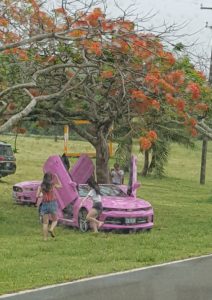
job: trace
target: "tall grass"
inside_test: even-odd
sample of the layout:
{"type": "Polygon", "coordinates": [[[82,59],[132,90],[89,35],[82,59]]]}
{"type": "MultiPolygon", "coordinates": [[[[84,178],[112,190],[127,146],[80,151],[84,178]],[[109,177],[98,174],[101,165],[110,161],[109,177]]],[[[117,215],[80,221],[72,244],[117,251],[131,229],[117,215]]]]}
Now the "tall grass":
{"type": "MultiPolygon", "coordinates": [[[[177,145],[172,146],[169,162],[166,167],[166,178],[158,179],[151,177],[138,179],[143,183],[138,193],[140,197],[150,201],[154,208],[155,214],[155,226],[150,233],[125,234],[103,233],[94,236],[91,232],[83,234],[76,230],[60,226],[56,230],[57,235],[56,239],[49,239],[46,243],[42,239],[41,230],[36,209],[32,207],[15,205],[11,197],[13,184],[22,181],[42,178],[42,165],[49,155],[63,153],[63,141],[54,142],[53,139],[31,138],[22,137],[18,139],[17,167],[17,173],[1,179],[0,184],[1,193],[0,206],[0,294],[56,283],[102,274],[124,270],[205,254],[212,253],[212,236],[211,232],[212,224],[212,146],[210,142],[207,160],[207,174],[205,186],[199,185],[199,177],[201,153],[201,145],[198,141],[194,150],[186,149],[177,145]]],[[[143,157],[139,154],[139,169],[141,167],[143,157]]],[[[88,147],[82,141],[81,148],[88,147]]],[[[0,139],[6,140],[11,138],[5,137],[0,139]]],[[[73,158],[70,163],[75,163],[73,158]]]]}

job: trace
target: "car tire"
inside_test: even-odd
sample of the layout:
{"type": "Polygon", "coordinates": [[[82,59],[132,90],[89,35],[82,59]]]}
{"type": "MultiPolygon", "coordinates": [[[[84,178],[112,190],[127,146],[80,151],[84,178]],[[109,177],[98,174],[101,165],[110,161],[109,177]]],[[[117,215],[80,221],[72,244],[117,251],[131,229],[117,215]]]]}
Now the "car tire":
{"type": "Polygon", "coordinates": [[[78,225],[81,232],[87,232],[89,228],[89,225],[86,219],[86,217],[88,213],[89,212],[85,209],[81,209],[79,212],[78,217],[78,225]]]}

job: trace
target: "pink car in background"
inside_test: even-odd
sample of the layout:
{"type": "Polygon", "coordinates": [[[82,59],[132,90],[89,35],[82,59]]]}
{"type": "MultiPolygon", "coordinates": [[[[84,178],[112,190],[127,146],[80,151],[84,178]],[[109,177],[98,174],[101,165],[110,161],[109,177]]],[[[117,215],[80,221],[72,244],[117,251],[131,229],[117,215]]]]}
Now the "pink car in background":
{"type": "Polygon", "coordinates": [[[16,203],[21,204],[26,204],[30,205],[31,204],[35,205],[36,199],[36,193],[37,189],[41,182],[42,181],[24,181],[26,182],[21,182],[14,185],[13,188],[13,198],[16,203]]]}
{"type": "MultiPolygon", "coordinates": [[[[92,161],[87,155],[82,155],[78,160],[69,173],[67,172],[60,157],[56,155],[48,158],[43,168],[45,172],[50,172],[56,176],[63,186],[55,190],[55,196],[58,202],[58,218],[61,223],[78,228],[84,232],[89,229],[89,225],[86,220],[87,213],[92,208],[92,200],[86,199],[81,206],[82,199],[89,193],[89,187],[86,183],[89,178],[94,172],[94,166],[92,161]]],[[[128,186],[124,185],[102,184],[100,186],[102,197],[103,210],[99,218],[104,224],[101,230],[122,230],[126,231],[147,230],[153,228],[153,209],[150,203],[142,199],[136,198],[136,190],[140,185],[137,181],[137,175],[136,158],[132,155],[130,177],[128,186]]],[[[35,194],[40,181],[26,182],[18,183],[13,186],[13,198],[18,203],[35,203],[35,194]]]]}

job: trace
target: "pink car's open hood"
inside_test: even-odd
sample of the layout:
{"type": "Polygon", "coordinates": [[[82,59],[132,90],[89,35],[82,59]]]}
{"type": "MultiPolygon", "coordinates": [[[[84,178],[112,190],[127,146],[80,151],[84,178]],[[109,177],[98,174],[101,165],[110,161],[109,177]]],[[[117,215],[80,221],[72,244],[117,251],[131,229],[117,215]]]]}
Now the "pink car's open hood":
{"type": "Polygon", "coordinates": [[[116,209],[116,208],[120,210],[121,209],[132,210],[145,208],[150,207],[150,204],[146,201],[141,199],[137,199],[133,197],[125,197],[127,198],[119,197],[121,198],[117,197],[113,198],[114,197],[104,197],[103,195],[102,200],[104,209],[105,208],[116,209]]]}
{"type": "Polygon", "coordinates": [[[29,188],[30,185],[30,189],[31,188],[35,187],[33,186],[38,187],[40,185],[41,181],[33,180],[35,181],[26,181],[18,183],[17,183],[13,186],[17,186],[16,185],[20,187],[25,188],[23,187],[29,188]]]}

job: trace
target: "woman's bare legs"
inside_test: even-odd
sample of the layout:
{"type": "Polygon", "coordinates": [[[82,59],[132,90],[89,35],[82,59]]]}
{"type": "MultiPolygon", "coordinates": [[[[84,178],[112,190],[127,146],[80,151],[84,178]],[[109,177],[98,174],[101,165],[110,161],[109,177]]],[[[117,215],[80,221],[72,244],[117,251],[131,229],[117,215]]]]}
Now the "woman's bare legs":
{"type": "Polygon", "coordinates": [[[57,225],[57,216],[55,215],[51,215],[52,222],[50,227],[49,231],[52,237],[55,237],[54,229],[57,225]]]}
{"type": "Polygon", "coordinates": [[[49,220],[50,218],[48,214],[44,214],[43,217],[43,236],[45,241],[47,240],[48,236],[48,232],[50,232],[51,236],[54,237],[55,237],[54,229],[57,225],[57,216],[55,215],[51,215],[51,218],[52,222],[49,230],[49,220]]]}
{"type": "Polygon", "coordinates": [[[94,222],[90,220],[90,222],[89,220],[90,227],[93,231],[94,232],[98,232],[97,224],[94,222]]]}
{"type": "Polygon", "coordinates": [[[49,220],[49,216],[48,214],[44,214],[43,217],[43,236],[45,241],[47,240],[48,236],[48,230],[49,220]]]}
{"type": "Polygon", "coordinates": [[[92,228],[94,232],[98,232],[98,228],[100,228],[103,224],[104,223],[100,221],[96,219],[96,218],[98,214],[97,210],[94,208],[92,208],[88,213],[88,214],[86,218],[92,225],[92,228]]]}

